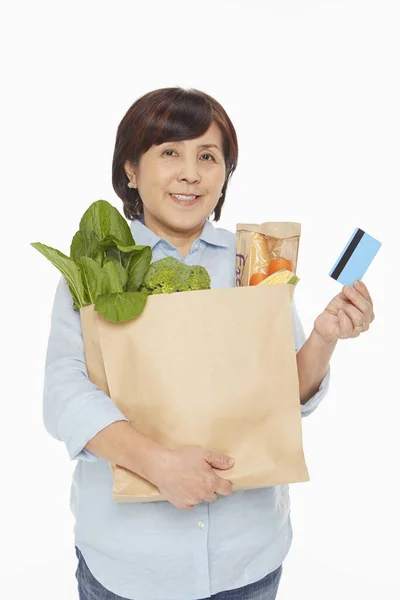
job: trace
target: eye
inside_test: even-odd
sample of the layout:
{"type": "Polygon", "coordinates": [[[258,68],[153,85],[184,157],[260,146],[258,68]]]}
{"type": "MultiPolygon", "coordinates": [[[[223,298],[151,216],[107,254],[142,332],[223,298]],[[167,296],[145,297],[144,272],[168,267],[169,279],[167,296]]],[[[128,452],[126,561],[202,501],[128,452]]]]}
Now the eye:
{"type": "MultiPolygon", "coordinates": [[[[206,153],[206,154],[201,155],[203,156],[207,156],[211,157],[211,158],[215,163],[215,158],[210,154],[206,153]]],[[[207,161],[205,162],[209,162],[211,161],[207,161]]]]}
{"type": "Polygon", "coordinates": [[[163,155],[167,152],[175,152],[172,150],[168,149],[164,151],[163,154],[163,155]]]}

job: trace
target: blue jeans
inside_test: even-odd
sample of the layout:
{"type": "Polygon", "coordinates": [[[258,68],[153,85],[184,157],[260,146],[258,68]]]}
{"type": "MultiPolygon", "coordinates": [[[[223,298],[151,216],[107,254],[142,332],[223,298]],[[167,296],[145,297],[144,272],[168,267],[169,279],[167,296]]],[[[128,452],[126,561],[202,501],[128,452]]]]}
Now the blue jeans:
{"type": "MultiPolygon", "coordinates": [[[[276,598],[282,571],[282,565],[264,578],[257,582],[237,589],[220,592],[210,597],[214,600],[275,600],[276,598]]],[[[75,547],[76,554],[78,559],[78,566],[75,575],[78,582],[79,600],[127,600],[109,591],[100,584],[93,576],[89,570],[79,549],[75,547]]]]}

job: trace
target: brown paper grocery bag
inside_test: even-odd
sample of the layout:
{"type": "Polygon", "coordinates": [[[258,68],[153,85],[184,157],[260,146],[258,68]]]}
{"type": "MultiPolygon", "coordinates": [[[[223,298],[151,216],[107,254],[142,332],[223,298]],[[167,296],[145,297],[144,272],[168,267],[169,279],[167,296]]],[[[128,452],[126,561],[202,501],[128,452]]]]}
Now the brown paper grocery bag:
{"type": "MultiPolygon", "coordinates": [[[[234,491],[310,480],[303,453],[298,376],[293,332],[291,303],[295,287],[286,283],[266,286],[216,289],[149,296],[144,312],[133,320],[120,323],[110,322],[94,311],[93,304],[80,310],[89,378],[101,389],[106,392],[138,431],[170,449],[191,445],[201,446],[208,450],[225,453],[235,458],[235,466],[228,471],[218,471],[218,475],[232,481],[234,491]]],[[[164,500],[155,486],[127,469],[110,463],[113,474],[113,497],[118,502],[136,502],[164,500]]]]}

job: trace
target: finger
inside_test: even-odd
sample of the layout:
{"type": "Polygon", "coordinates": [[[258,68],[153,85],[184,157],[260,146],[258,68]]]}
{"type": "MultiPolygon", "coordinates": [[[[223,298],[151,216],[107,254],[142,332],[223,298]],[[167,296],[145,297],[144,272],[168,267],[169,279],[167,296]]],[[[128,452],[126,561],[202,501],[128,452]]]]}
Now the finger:
{"type": "Polygon", "coordinates": [[[339,322],[339,327],[340,337],[343,338],[347,338],[351,337],[351,336],[354,331],[352,320],[348,317],[344,311],[340,310],[339,310],[338,314],[339,322]]]}
{"type": "Polygon", "coordinates": [[[358,280],[359,281],[356,281],[354,285],[355,289],[359,291],[359,292],[367,299],[373,308],[373,302],[367,287],[362,281],[358,280]]]}
{"type": "Polygon", "coordinates": [[[364,313],[371,311],[372,313],[372,306],[368,299],[362,294],[353,287],[351,286],[343,286],[343,292],[348,300],[349,298],[353,304],[360,310],[364,313]]]}
{"type": "Polygon", "coordinates": [[[216,501],[217,499],[217,494],[218,493],[214,492],[213,493],[206,496],[203,499],[207,502],[211,503],[216,501]]]}
{"type": "Polygon", "coordinates": [[[218,477],[217,480],[215,487],[215,492],[218,494],[225,496],[231,495],[233,490],[232,483],[229,481],[218,477]]]}
{"type": "Polygon", "coordinates": [[[340,326],[339,337],[343,339],[354,338],[358,337],[361,333],[361,330],[356,330],[352,319],[341,310],[339,312],[339,318],[340,326]]]}
{"type": "Polygon", "coordinates": [[[181,510],[193,510],[195,505],[191,504],[185,504],[181,503],[183,504],[176,504],[175,506],[181,510]]]}
{"type": "Polygon", "coordinates": [[[361,281],[357,281],[354,285],[357,290],[365,297],[370,304],[371,306],[371,317],[370,322],[372,322],[375,318],[373,301],[369,293],[367,286],[361,281]]]}
{"type": "Polygon", "coordinates": [[[343,306],[343,310],[347,316],[351,321],[353,329],[357,327],[363,326],[363,330],[366,331],[369,326],[369,316],[364,314],[354,306],[348,303],[343,306]]]}
{"type": "MultiPolygon", "coordinates": [[[[359,292],[350,286],[344,286],[343,291],[346,296],[357,309],[363,314],[365,329],[367,329],[369,325],[372,320],[373,314],[373,309],[369,301],[359,292]]],[[[346,308],[351,305],[347,302],[342,308],[346,313],[346,308]]]]}
{"type": "Polygon", "coordinates": [[[213,467],[221,470],[226,469],[230,469],[234,463],[234,459],[224,454],[220,453],[213,452],[209,452],[205,458],[208,463],[213,467]]]}

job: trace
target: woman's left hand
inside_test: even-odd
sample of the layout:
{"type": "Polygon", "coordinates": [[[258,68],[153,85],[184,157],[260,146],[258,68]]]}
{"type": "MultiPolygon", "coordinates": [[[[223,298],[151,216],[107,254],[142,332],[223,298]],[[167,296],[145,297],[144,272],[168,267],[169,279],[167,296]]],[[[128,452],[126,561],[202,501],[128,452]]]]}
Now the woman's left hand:
{"type": "Polygon", "coordinates": [[[314,323],[314,330],[328,343],[335,342],[340,339],[355,338],[359,336],[361,332],[367,332],[370,325],[375,318],[372,300],[367,288],[363,282],[357,282],[352,286],[344,286],[339,294],[333,298],[323,312],[317,318],[314,323]]]}

